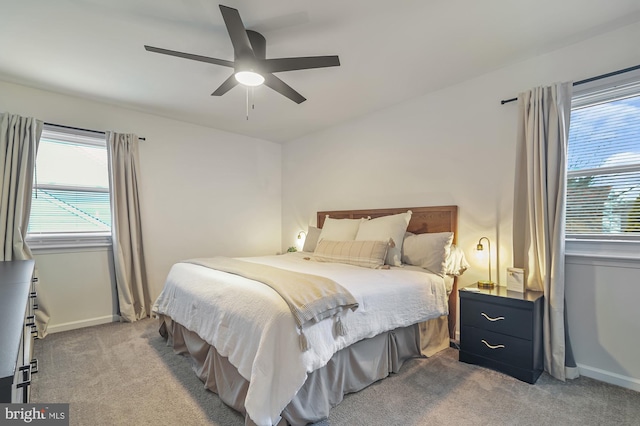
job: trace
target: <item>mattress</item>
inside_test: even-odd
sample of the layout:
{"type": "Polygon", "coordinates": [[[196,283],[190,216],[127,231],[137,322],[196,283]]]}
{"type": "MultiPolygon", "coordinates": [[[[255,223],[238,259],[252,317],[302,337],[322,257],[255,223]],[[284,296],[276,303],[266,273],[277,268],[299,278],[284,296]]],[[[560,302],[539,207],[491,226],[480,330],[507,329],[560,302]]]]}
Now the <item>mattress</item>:
{"type": "Polygon", "coordinates": [[[353,294],[359,305],[357,311],[344,313],[341,320],[348,333],[335,336],[332,319],[327,319],[307,327],[304,331],[311,349],[300,351],[296,325],[286,304],[273,289],[255,281],[188,263],[177,263],[172,267],[162,292],[154,305],[154,313],[169,317],[216,349],[217,353],[228,360],[248,383],[244,405],[248,416],[258,425],[278,424],[283,411],[302,387],[311,373],[325,366],[337,352],[355,343],[394,330],[448,314],[447,284],[443,278],[423,271],[395,268],[388,270],[370,269],[349,265],[308,261],[303,253],[293,253],[285,255],[248,258],[242,259],[299,272],[325,276],[339,283],[353,294]]]}

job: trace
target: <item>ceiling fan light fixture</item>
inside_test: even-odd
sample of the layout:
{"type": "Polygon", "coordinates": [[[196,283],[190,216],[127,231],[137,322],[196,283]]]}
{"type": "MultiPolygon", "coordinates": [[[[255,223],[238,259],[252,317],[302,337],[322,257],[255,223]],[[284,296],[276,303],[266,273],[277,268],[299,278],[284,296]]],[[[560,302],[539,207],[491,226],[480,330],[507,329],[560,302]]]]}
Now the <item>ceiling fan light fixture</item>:
{"type": "Polygon", "coordinates": [[[251,87],[258,86],[264,83],[265,79],[261,74],[251,71],[240,71],[235,73],[235,77],[238,82],[243,85],[251,87]]]}

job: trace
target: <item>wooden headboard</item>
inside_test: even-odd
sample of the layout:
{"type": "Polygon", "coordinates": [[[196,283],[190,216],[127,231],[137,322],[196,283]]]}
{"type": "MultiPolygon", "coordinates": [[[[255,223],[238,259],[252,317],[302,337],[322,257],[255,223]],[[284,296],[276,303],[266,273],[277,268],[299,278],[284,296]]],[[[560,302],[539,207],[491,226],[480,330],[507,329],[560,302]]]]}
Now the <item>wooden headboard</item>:
{"type": "MultiPolygon", "coordinates": [[[[457,206],[431,206],[427,207],[392,208],[382,209],[360,210],[324,211],[317,213],[317,227],[321,229],[327,215],[332,218],[338,219],[342,219],[346,218],[355,219],[366,217],[373,218],[406,212],[408,210],[412,211],[411,219],[408,226],[407,231],[417,234],[421,233],[454,232],[454,244],[457,240],[457,232],[458,210],[457,206]]],[[[455,339],[455,333],[457,313],[457,300],[458,296],[457,285],[457,278],[455,278],[451,292],[449,296],[449,334],[451,339],[455,339]]]]}

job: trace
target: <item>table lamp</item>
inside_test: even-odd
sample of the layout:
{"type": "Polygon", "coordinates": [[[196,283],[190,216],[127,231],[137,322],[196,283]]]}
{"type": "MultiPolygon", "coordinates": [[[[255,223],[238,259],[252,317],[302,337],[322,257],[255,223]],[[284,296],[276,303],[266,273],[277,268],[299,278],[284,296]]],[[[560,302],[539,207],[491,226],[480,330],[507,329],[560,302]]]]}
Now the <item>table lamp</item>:
{"type": "Polygon", "coordinates": [[[477,287],[483,289],[494,289],[495,285],[491,278],[491,257],[490,240],[486,237],[481,237],[476,247],[477,253],[484,252],[484,247],[481,240],[486,240],[487,244],[488,254],[488,266],[489,278],[487,281],[481,280],[477,282],[477,287]]]}

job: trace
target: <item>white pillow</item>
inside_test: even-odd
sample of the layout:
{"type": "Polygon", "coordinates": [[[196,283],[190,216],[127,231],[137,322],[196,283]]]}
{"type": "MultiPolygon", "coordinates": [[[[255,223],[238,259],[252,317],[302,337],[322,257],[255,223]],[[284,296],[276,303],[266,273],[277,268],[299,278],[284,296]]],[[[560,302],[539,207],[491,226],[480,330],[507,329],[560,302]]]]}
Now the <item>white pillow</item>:
{"type": "Polygon", "coordinates": [[[411,217],[412,211],[399,214],[380,217],[369,220],[361,224],[354,240],[361,241],[387,241],[391,240],[385,263],[392,266],[402,266],[401,251],[405,233],[411,217]]]}
{"type": "Polygon", "coordinates": [[[336,241],[345,241],[354,240],[361,223],[366,221],[366,219],[334,219],[327,216],[325,220],[317,241],[321,241],[322,239],[336,241]]]}
{"type": "Polygon", "coordinates": [[[452,244],[450,254],[446,261],[446,274],[453,276],[459,276],[463,274],[470,266],[466,259],[466,258],[462,249],[454,244],[452,244]]]}
{"type": "Polygon", "coordinates": [[[321,230],[318,228],[313,226],[309,226],[306,235],[303,247],[303,252],[313,252],[316,248],[321,230]]]}
{"type": "Polygon", "coordinates": [[[453,236],[453,232],[443,232],[439,233],[429,233],[410,235],[404,239],[402,261],[408,264],[422,267],[440,276],[444,276],[447,271],[447,261],[450,255],[453,236]]]}

